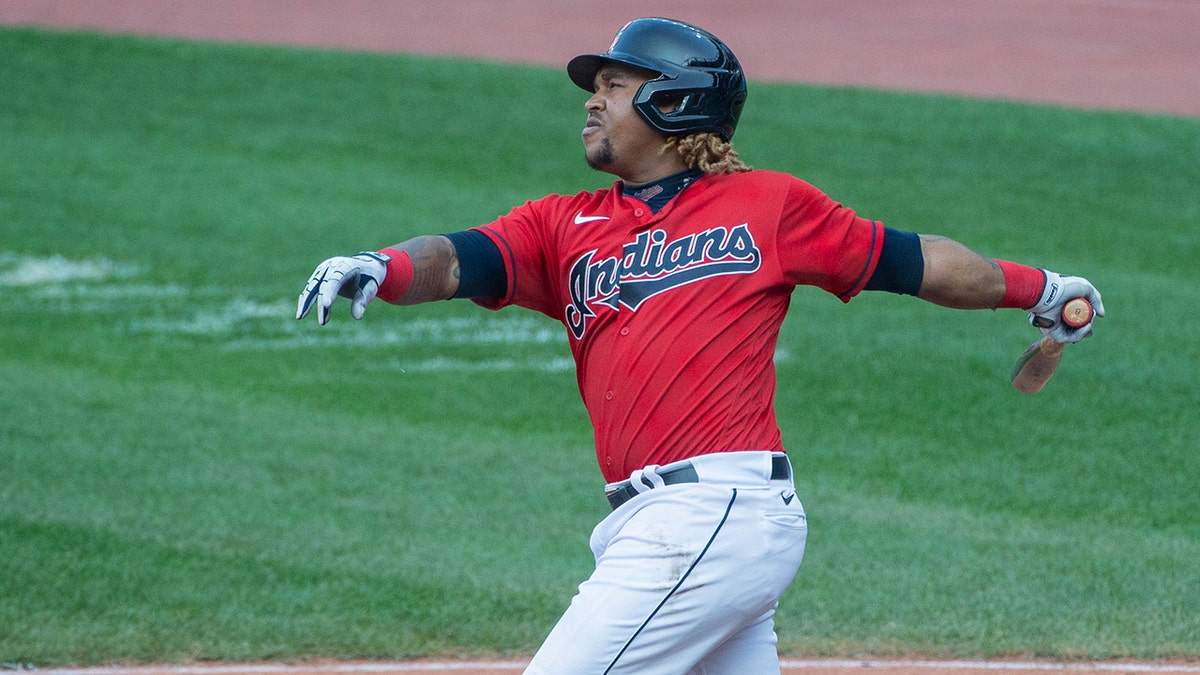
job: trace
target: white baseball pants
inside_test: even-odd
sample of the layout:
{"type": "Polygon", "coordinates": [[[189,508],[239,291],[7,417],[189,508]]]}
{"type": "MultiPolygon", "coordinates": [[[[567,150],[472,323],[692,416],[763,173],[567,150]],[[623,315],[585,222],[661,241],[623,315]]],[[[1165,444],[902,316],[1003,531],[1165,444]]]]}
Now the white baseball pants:
{"type": "Polygon", "coordinates": [[[654,675],[779,674],[773,617],[779,598],[789,586],[802,560],[807,531],[806,517],[790,478],[771,480],[772,452],[736,452],[706,455],[691,459],[699,482],[664,485],[658,474],[679,466],[649,467],[633,473],[633,483],[641,489],[643,476],[653,485],[615,510],[595,528],[590,542],[597,565],[524,673],[535,675],[576,675],[625,674],[654,675]]]}

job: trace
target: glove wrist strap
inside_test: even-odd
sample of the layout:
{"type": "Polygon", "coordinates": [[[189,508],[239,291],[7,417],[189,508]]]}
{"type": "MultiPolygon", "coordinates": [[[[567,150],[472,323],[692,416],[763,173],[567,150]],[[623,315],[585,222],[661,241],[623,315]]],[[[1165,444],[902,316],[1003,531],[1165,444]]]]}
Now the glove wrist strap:
{"type": "Polygon", "coordinates": [[[1005,294],[998,307],[1013,308],[1028,309],[1038,304],[1046,284],[1046,275],[1044,270],[1002,260],[996,260],[1004,275],[1005,285],[1005,294]]]}
{"type": "Polygon", "coordinates": [[[385,248],[380,252],[390,257],[390,261],[386,263],[387,272],[376,296],[389,303],[396,304],[410,289],[414,276],[414,268],[411,258],[407,252],[391,248],[385,248]]]}

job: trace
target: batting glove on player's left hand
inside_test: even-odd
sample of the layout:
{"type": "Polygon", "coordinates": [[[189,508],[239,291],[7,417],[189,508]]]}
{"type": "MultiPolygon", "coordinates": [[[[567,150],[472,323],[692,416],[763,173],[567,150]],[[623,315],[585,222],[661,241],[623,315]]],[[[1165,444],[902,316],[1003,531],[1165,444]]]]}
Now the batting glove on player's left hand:
{"type": "Polygon", "coordinates": [[[1100,293],[1091,283],[1082,277],[1066,276],[1044,270],[1046,277],[1046,283],[1038,303],[1028,309],[1030,316],[1030,323],[1041,330],[1044,335],[1059,343],[1074,343],[1092,335],[1093,329],[1091,321],[1079,328],[1071,328],[1062,321],[1063,306],[1070,300],[1082,297],[1090,303],[1097,317],[1105,316],[1100,293]]]}
{"type": "Polygon", "coordinates": [[[299,297],[296,319],[303,319],[315,304],[318,309],[318,323],[324,326],[329,320],[332,305],[338,295],[352,299],[351,312],[354,319],[360,320],[364,314],[366,306],[373,300],[385,278],[390,257],[374,251],[365,251],[352,256],[330,258],[319,265],[299,297]]]}

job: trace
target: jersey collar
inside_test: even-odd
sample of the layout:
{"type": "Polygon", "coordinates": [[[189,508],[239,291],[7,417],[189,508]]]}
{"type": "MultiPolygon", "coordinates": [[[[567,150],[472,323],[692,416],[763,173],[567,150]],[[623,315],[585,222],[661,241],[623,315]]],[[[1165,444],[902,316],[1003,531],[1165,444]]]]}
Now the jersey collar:
{"type": "Polygon", "coordinates": [[[700,169],[689,169],[646,184],[636,185],[622,184],[622,196],[638,199],[649,206],[653,213],[657,213],[675,197],[704,174],[700,169]]]}

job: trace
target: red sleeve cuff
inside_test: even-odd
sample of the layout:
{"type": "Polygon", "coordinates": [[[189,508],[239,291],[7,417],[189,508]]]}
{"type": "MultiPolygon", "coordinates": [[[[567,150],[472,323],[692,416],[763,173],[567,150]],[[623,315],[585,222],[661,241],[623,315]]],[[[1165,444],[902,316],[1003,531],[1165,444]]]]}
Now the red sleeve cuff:
{"type": "Polygon", "coordinates": [[[1045,287],[1046,276],[1043,270],[1003,260],[996,260],[1004,274],[1005,284],[1005,294],[998,307],[1027,309],[1032,307],[1038,303],[1045,287]]]}
{"type": "Polygon", "coordinates": [[[407,252],[392,248],[384,248],[380,252],[391,257],[391,261],[387,265],[386,277],[375,296],[389,303],[395,304],[405,295],[411,286],[414,275],[414,268],[411,258],[407,252]]]}

